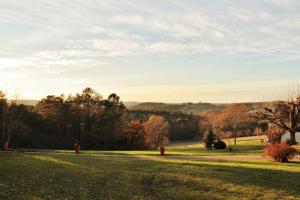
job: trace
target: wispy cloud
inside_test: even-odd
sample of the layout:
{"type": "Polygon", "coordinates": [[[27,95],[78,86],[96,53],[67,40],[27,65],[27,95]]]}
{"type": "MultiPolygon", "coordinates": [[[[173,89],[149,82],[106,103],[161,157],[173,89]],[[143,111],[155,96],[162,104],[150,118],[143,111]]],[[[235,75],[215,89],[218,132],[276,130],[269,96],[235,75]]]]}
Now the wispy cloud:
{"type": "Polygon", "coordinates": [[[21,37],[14,38],[13,43],[17,45],[36,44],[44,47],[53,41],[52,47],[66,48],[67,43],[73,40],[73,45],[88,49],[103,50],[105,55],[121,56],[131,54],[152,53],[154,49],[147,46],[156,46],[156,51],[160,45],[162,52],[166,52],[164,46],[181,46],[181,48],[171,48],[168,52],[194,51],[200,53],[207,53],[208,49],[212,52],[224,53],[228,52],[233,53],[278,53],[284,48],[291,48],[300,42],[299,32],[300,28],[299,20],[300,14],[296,12],[289,12],[300,5],[295,1],[250,1],[213,1],[209,3],[205,1],[193,1],[189,2],[175,1],[166,1],[160,4],[156,1],[150,2],[133,0],[124,2],[114,1],[107,2],[94,0],[89,2],[79,1],[55,1],[51,3],[44,1],[25,2],[14,4],[4,0],[0,9],[3,22],[13,25],[22,25],[24,30],[21,37]]]}
{"type": "MultiPolygon", "coordinates": [[[[143,66],[147,60],[141,60],[145,57],[168,55],[171,60],[180,55],[186,56],[186,63],[190,63],[190,57],[194,56],[215,55],[226,57],[260,57],[274,58],[283,62],[300,62],[300,2],[296,0],[272,0],[254,1],[214,0],[210,1],[202,0],[183,1],[179,0],[154,1],[138,0],[119,1],[115,0],[106,1],[102,0],[75,0],[71,1],[61,0],[48,1],[44,0],[27,0],[15,2],[8,0],[1,0],[0,5],[0,25],[1,29],[0,38],[0,68],[2,72],[1,81],[4,79],[12,85],[14,81],[8,81],[14,78],[25,83],[29,77],[46,76],[48,84],[58,76],[64,76],[70,80],[83,79],[82,83],[96,82],[95,77],[90,82],[81,77],[84,70],[99,71],[104,67],[108,69],[117,68],[121,65],[137,65],[131,60],[140,60],[138,65],[143,66]],[[123,62],[118,60],[123,58],[123,62]]],[[[67,85],[75,85],[74,81],[68,81],[67,85]]],[[[173,61],[165,64],[172,67],[173,61]]]]}

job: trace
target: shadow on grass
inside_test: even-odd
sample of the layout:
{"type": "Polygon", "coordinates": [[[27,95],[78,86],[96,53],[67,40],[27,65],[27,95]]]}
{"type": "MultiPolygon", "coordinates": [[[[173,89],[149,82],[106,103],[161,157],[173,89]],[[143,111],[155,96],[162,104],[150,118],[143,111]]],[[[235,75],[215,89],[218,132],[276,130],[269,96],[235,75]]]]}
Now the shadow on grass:
{"type": "MultiPolygon", "coordinates": [[[[271,190],[284,191],[295,196],[300,197],[300,181],[300,172],[294,171],[288,171],[272,169],[263,169],[247,167],[237,166],[216,165],[212,164],[208,164],[178,163],[164,163],[166,171],[174,176],[183,175],[187,177],[191,180],[197,177],[203,178],[209,180],[219,180],[216,182],[222,184],[231,183],[243,187],[258,187],[262,188],[262,191],[267,190],[271,190]]],[[[239,164],[248,164],[247,162],[227,161],[228,163],[239,164]]],[[[158,165],[158,166],[162,163],[158,161],[153,161],[152,165],[158,165]]],[[[276,168],[277,163],[267,163],[267,165],[274,165],[274,168],[276,168]]],[[[299,162],[290,162],[293,164],[299,165],[299,162]]],[[[265,163],[260,163],[256,163],[260,165],[265,165],[265,163]]],[[[214,186],[219,187],[224,189],[221,185],[214,186]]],[[[206,184],[203,181],[202,184],[206,184]]],[[[218,190],[217,188],[214,190],[218,190]]]]}
{"type": "MultiPolygon", "coordinates": [[[[166,160],[156,161],[158,160],[144,160],[128,155],[130,159],[121,157],[117,158],[104,157],[106,158],[88,156],[84,157],[68,158],[60,158],[60,159],[79,164],[81,163],[85,163],[84,171],[85,170],[93,169],[93,171],[99,167],[103,167],[103,162],[109,162],[117,167],[120,174],[124,173],[131,174],[132,177],[137,173],[143,174],[144,178],[155,177],[156,182],[150,184],[154,184],[158,187],[165,187],[165,189],[171,188],[175,186],[182,187],[188,190],[192,190],[197,189],[205,191],[209,187],[217,191],[221,189],[226,192],[227,188],[213,184],[224,184],[229,183],[239,187],[259,187],[263,190],[273,190],[284,191],[289,194],[299,196],[300,194],[299,188],[300,172],[279,170],[276,167],[277,163],[252,163],[236,161],[228,161],[223,165],[214,165],[214,162],[208,164],[202,163],[180,163],[180,159],[178,163],[170,163],[166,160]],[[243,164],[274,165],[274,169],[265,169],[237,166],[227,166],[226,163],[237,164],[243,164]],[[163,178],[159,178],[156,176],[168,176],[163,178]],[[177,178],[174,184],[174,180],[175,176],[183,179],[177,178]],[[208,180],[212,180],[211,184],[208,180]],[[90,162],[83,162],[88,160],[90,162]],[[208,184],[206,186],[201,184],[208,184]]],[[[298,166],[299,162],[294,162],[290,164],[297,164],[298,166]]],[[[145,182],[149,184],[149,180],[145,182]]],[[[141,180],[143,183],[143,178],[141,180]]]]}
{"type": "MultiPolygon", "coordinates": [[[[124,157],[100,157],[89,155],[85,155],[79,156],[71,154],[53,154],[41,153],[38,155],[27,155],[15,153],[15,157],[6,153],[3,157],[3,166],[5,166],[5,177],[10,181],[11,177],[15,177],[11,186],[21,191],[31,192],[36,196],[43,198],[43,195],[49,193],[54,195],[57,194],[85,199],[97,199],[97,195],[109,199],[107,195],[111,195],[112,199],[131,199],[136,195],[146,197],[150,197],[144,199],[156,199],[160,198],[171,199],[225,199],[250,199],[275,198],[284,199],[284,197],[292,195],[293,198],[299,198],[300,194],[299,188],[300,172],[296,172],[277,170],[274,162],[274,169],[267,169],[249,168],[237,166],[216,165],[213,163],[191,163],[179,162],[171,163],[166,160],[144,160],[133,155],[124,157]],[[26,188],[29,187],[35,188],[39,186],[44,186],[42,193],[26,188]],[[15,180],[27,180],[28,185],[23,182],[16,184],[15,180]],[[55,182],[49,182],[49,178],[57,180],[55,182]],[[18,162],[18,168],[15,167],[18,162]],[[19,162],[15,161],[20,158],[19,162]],[[38,172],[35,168],[39,168],[38,172]]],[[[239,161],[229,162],[233,164],[241,164],[239,161]]],[[[257,163],[261,166],[265,163],[257,163]]]]}

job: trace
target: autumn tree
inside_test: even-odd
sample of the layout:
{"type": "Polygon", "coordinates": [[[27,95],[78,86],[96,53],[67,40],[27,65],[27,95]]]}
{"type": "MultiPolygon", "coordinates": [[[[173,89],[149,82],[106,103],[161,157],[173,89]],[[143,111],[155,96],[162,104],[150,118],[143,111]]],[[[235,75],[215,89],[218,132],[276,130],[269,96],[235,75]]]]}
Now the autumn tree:
{"type": "Polygon", "coordinates": [[[288,100],[290,101],[282,101],[270,103],[270,104],[265,106],[257,112],[259,118],[263,120],[267,120],[269,123],[274,125],[290,133],[290,144],[296,144],[296,132],[300,131],[300,97],[297,97],[299,98],[288,100]]]}
{"type": "Polygon", "coordinates": [[[160,145],[164,145],[168,143],[169,141],[168,135],[169,129],[169,124],[163,117],[155,115],[151,115],[148,120],[145,124],[145,129],[146,133],[145,138],[146,144],[148,144],[150,148],[157,149],[160,145]]]}
{"type": "Polygon", "coordinates": [[[225,109],[219,116],[218,121],[216,121],[217,125],[216,124],[214,125],[219,127],[224,131],[228,131],[232,132],[234,139],[234,144],[238,143],[237,142],[237,135],[238,131],[244,127],[247,122],[249,122],[249,111],[248,107],[244,104],[229,104],[225,109]]]}
{"type": "Polygon", "coordinates": [[[145,148],[145,135],[146,135],[143,123],[142,123],[138,120],[132,120],[124,129],[124,135],[126,139],[127,144],[129,147],[130,148],[141,149],[145,148]]]}
{"type": "Polygon", "coordinates": [[[124,115],[124,120],[128,121],[129,122],[137,119],[144,122],[148,120],[151,115],[155,115],[162,116],[169,124],[169,139],[173,141],[186,140],[191,140],[195,139],[202,138],[203,134],[206,131],[202,131],[202,124],[198,122],[202,121],[202,116],[200,116],[192,114],[187,114],[180,112],[157,111],[149,110],[127,110],[125,114],[124,115]]]}
{"type": "Polygon", "coordinates": [[[206,112],[202,112],[198,115],[200,116],[199,125],[200,130],[202,134],[206,133],[212,129],[213,129],[217,132],[217,136],[220,130],[220,126],[219,128],[220,123],[218,122],[219,118],[219,117],[221,113],[220,111],[204,111],[206,112]]]}
{"type": "Polygon", "coordinates": [[[66,130],[68,117],[68,104],[67,104],[64,96],[63,95],[59,96],[50,95],[38,102],[36,106],[35,107],[35,111],[39,114],[40,114],[42,118],[48,122],[49,127],[48,129],[50,133],[56,135],[56,137],[66,137],[66,130]]]}

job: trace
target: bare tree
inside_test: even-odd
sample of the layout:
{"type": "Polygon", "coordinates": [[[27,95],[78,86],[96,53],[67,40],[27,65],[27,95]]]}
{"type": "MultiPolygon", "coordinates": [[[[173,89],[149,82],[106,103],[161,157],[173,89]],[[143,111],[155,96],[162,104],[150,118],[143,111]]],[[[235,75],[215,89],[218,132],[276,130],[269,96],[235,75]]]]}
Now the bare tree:
{"type": "Polygon", "coordinates": [[[290,144],[292,145],[296,144],[296,132],[300,131],[300,97],[299,97],[295,99],[291,99],[288,101],[282,101],[270,103],[269,105],[265,106],[257,112],[259,118],[263,120],[267,120],[270,123],[289,132],[290,134],[290,144]]]}

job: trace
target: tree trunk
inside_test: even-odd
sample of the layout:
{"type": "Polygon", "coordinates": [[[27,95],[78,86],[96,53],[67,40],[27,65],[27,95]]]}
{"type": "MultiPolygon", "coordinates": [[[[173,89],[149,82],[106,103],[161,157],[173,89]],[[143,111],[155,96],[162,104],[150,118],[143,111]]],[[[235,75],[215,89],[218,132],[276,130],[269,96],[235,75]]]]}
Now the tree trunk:
{"type": "Polygon", "coordinates": [[[290,131],[290,140],[289,145],[295,145],[296,143],[296,131],[290,131]]]}
{"type": "Polygon", "coordinates": [[[234,145],[238,144],[237,143],[237,132],[235,127],[233,131],[234,137],[234,145]]]}
{"type": "Polygon", "coordinates": [[[78,139],[77,137],[78,141],[76,141],[80,143],[81,141],[81,123],[79,123],[78,132],[78,139]]]}
{"type": "Polygon", "coordinates": [[[2,139],[1,137],[2,142],[4,142],[5,136],[5,125],[4,121],[2,121],[2,125],[1,129],[2,135],[2,139]]]}
{"type": "Polygon", "coordinates": [[[238,144],[237,143],[236,131],[235,133],[234,131],[234,145],[238,144]]]}
{"type": "Polygon", "coordinates": [[[297,106],[294,106],[296,105],[292,103],[290,109],[291,110],[290,114],[289,118],[290,116],[290,126],[291,130],[289,131],[290,133],[290,138],[289,145],[295,145],[296,143],[296,139],[295,134],[296,136],[296,131],[295,131],[297,128],[297,115],[295,115],[297,106]]]}

